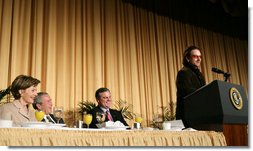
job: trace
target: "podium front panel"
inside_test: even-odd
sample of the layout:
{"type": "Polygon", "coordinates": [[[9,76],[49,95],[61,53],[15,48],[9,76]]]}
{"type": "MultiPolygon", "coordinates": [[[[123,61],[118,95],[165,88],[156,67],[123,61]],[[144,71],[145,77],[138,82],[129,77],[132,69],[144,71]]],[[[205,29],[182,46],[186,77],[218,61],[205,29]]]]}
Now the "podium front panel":
{"type": "Polygon", "coordinates": [[[248,124],[248,101],[243,87],[239,85],[229,83],[217,80],[215,80],[209,84],[199,89],[193,93],[189,95],[184,98],[184,103],[185,119],[188,124],[193,127],[197,125],[207,125],[224,124],[222,123],[231,124],[248,124]],[[241,109],[237,109],[234,107],[230,97],[230,91],[232,87],[239,91],[243,105],[241,109]]]}

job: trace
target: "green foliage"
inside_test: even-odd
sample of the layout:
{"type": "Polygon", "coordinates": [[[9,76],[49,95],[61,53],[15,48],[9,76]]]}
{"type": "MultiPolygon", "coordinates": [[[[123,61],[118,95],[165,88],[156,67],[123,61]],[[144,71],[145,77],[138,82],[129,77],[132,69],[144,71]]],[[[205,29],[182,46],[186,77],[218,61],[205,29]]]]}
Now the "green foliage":
{"type": "Polygon", "coordinates": [[[161,114],[154,114],[153,117],[151,124],[152,127],[155,128],[162,129],[163,117],[161,114]]]}
{"type": "Polygon", "coordinates": [[[13,97],[10,92],[11,86],[9,86],[9,87],[0,91],[0,105],[10,102],[11,99],[13,99],[13,97]]]}
{"type": "Polygon", "coordinates": [[[11,87],[10,86],[6,89],[4,89],[0,91],[0,100],[1,100],[6,96],[4,95],[10,94],[10,91],[11,87]]]}
{"type": "Polygon", "coordinates": [[[130,105],[125,101],[120,99],[120,100],[115,101],[116,104],[114,104],[115,109],[121,112],[124,118],[131,120],[134,118],[135,114],[131,111],[132,109],[132,105],[130,105]]]}
{"type": "Polygon", "coordinates": [[[171,102],[168,104],[169,105],[163,108],[164,114],[163,116],[165,121],[169,121],[177,119],[176,118],[176,103],[172,102],[171,102]]]}
{"type": "Polygon", "coordinates": [[[64,113],[64,120],[65,124],[69,127],[75,127],[76,123],[78,120],[82,120],[81,117],[81,116],[76,110],[72,109],[68,110],[67,109],[64,113]]]}
{"type": "Polygon", "coordinates": [[[93,102],[87,100],[85,101],[83,100],[78,103],[77,111],[81,116],[82,114],[82,118],[84,114],[89,112],[89,111],[95,107],[96,107],[96,104],[93,102]]]}
{"type": "Polygon", "coordinates": [[[176,118],[176,103],[172,102],[169,102],[167,106],[163,107],[158,107],[161,109],[162,113],[160,114],[158,113],[153,115],[153,118],[151,122],[151,126],[155,128],[162,129],[162,124],[164,121],[168,121],[175,120],[176,118]]]}
{"type": "MultiPolygon", "coordinates": [[[[115,106],[115,109],[121,112],[123,117],[127,119],[131,120],[133,119],[135,115],[131,110],[131,107],[133,107],[126,102],[127,101],[121,100],[117,100],[119,101],[115,101],[114,108],[115,106]]],[[[87,100],[85,101],[82,100],[82,101],[78,103],[77,111],[80,116],[81,114],[82,118],[84,114],[88,112],[95,107],[96,107],[96,104],[92,102],[87,100]]]]}

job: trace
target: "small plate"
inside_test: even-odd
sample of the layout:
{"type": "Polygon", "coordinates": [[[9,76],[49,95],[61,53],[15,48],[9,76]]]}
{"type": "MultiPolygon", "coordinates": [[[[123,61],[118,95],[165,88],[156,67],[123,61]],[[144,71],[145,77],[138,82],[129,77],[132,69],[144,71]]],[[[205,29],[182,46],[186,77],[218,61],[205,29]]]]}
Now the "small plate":
{"type": "Polygon", "coordinates": [[[66,127],[66,124],[52,124],[51,123],[50,128],[53,127],[66,127]]]}
{"type": "Polygon", "coordinates": [[[44,128],[49,126],[50,124],[51,123],[39,122],[24,122],[26,123],[22,123],[21,126],[23,127],[27,127],[40,128],[44,128]]]}
{"type": "Polygon", "coordinates": [[[104,127],[105,129],[118,130],[125,130],[130,127],[128,126],[124,126],[118,127],[114,126],[110,126],[108,127],[104,127]]]}
{"type": "Polygon", "coordinates": [[[4,120],[0,119],[0,128],[7,128],[12,127],[13,123],[13,121],[11,120],[4,120]]]}

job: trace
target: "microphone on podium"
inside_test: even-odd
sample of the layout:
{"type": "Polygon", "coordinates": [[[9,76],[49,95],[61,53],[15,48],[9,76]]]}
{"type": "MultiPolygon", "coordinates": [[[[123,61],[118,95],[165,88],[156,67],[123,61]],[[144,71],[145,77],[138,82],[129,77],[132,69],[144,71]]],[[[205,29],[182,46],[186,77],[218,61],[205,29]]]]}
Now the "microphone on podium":
{"type": "Polygon", "coordinates": [[[220,69],[214,67],[213,66],[212,71],[219,74],[223,74],[224,76],[225,81],[229,80],[227,79],[232,75],[229,73],[227,73],[220,69]]]}
{"type": "Polygon", "coordinates": [[[217,68],[214,68],[213,66],[212,71],[219,74],[224,74],[225,72],[217,68]]]}

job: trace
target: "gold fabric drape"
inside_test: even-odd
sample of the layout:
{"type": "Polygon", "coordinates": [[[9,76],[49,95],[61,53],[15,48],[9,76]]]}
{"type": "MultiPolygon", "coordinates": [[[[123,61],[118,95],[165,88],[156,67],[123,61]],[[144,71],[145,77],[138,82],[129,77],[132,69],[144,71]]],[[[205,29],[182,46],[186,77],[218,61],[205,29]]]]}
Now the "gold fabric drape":
{"type": "Polygon", "coordinates": [[[206,29],[177,21],[137,7],[119,0],[0,0],[0,89],[7,88],[18,74],[25,74],[33,76],[41,80],[39,90],[48,92],[53,99],[54,106],[63,106],[66,110],[76,108],[79,101],[84,100],[95,101],[94,92],[100,87],[108,87],[112,93],[113,100],[125,100],[134,107],[132,112],[143,115],[145,124],[152,120],[153,114],[162,112],[161,107],[167,106],[169,102],[176,102],[176,88],[175,81],[177,72],[182,66],[182,53],[186,47],[193,44],[201,48],[203,57],[201,69],[208,83],[216,79],[223,80],[223,76],[211,72],[211,67],[218,67],[232,74],[229,81],[244,86],[248,91],[248,47],[246,41],[213,32],[206,29]]]}
{"type": "Polygon", "coordinates": [[[186,131],[182,132],[170,131],[145,131],[141,130],[129,131],[114,131],[84,130],[75,130],[45,129],[23,128],[2,128],[0,131],[1,136],[0,141],[0,146],[226,146],[225,136],[221,132],[207,131],[186,131]]]}

